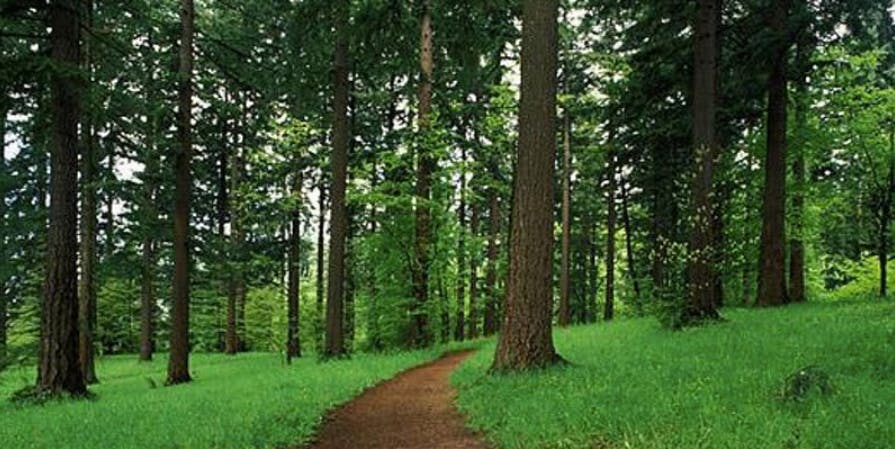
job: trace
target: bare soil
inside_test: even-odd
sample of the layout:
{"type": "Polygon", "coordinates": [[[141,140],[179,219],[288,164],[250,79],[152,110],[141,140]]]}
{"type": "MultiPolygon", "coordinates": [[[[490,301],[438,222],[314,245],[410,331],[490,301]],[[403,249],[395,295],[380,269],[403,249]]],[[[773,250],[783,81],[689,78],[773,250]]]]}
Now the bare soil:
{"type": "Polygon", "coordinates": [[[434,362],[409,370],[386,382],[370,389],[354,400],[329,414],[314,443],[309,445],[307,449],[489,449],[488,445],[465,427],[464,420],[454,406],[455,391],[450,384],[449,377],[455,368],[472,353],[464,352],[448,355],[434,362]]]}

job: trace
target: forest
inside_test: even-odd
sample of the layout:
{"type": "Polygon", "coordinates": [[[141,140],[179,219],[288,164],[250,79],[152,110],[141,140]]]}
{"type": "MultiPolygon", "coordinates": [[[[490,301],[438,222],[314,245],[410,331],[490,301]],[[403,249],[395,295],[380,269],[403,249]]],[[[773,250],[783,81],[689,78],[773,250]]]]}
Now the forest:
{"type": "Polygon", "coordinates": [[[895,1],[876,0],[0,0],[0,447],[14,449],[284,449],[289,448],[652,449],[697,448],[869,449],[895,446],[895,280],[888,277],[895,213],[895,1]]]}

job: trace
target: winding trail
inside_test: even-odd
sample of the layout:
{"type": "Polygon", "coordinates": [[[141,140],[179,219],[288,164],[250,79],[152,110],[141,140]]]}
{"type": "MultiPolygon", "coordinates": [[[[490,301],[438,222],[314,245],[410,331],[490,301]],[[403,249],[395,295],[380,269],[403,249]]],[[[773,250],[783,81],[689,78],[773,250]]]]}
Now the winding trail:
{"type": "Polygon", "coordinates": [[[370,389],[357,398],[328,415],[314,442],[307,449],[489,449],[487,445],[465,427],[464,420],[454,406],[455,391],[450,384],[449,378],[454,369],[473,352],[463,352],[448,355],[428,364],[409,370],[386,382],[370,389]]]}

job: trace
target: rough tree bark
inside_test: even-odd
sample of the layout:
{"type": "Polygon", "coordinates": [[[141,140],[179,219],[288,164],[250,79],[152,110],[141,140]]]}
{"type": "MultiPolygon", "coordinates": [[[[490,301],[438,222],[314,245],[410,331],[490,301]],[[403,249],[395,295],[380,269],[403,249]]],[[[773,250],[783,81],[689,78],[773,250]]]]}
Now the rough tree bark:
{"type": "Polygon", "coordinates": [[[192,94],[194,7],[193,0],[180,0],[181,33],[179,53],[178,108],[177,134],[178,148],[174,160],[175,164],[174,223],[173,237],[174,271],[172,284],[172,301],[170,347],[167,381],[168,386],[189,382],[191,378],[189,371],[189,322],[190,276],[189,223],[190,216],[192,132],[191,128],[192,110],[192,94]]]}
{"type": "Polygon", "coordinates": [[[419,118],[419,131],[421,138],[417,146],[416,213],[416,227],[415,260],[413,264],[413,292],[415,301],[411,308],[412,323],[410,337],[412,347],[423,347],[431,344],[432,338],[426,310],[428,302],[431,228],[431,212],[430,203],[432,173],[436,165],[433,155],[428,146],[426,136],[429,131],[432,95],[433,57],[433,45],[431,7],[431,0],[423,0],[423,10],[421,20],[420,55],[419,118]]]}
{"type": "Polygon", "coordinates": [[[52,135],[49,224],[47,244],[47,267],[41,317],[40,355],[37,388],[40,392],[53,395],[68,394],[77,396],[85,394],[87,390],[78,355],[78,315],[77,268],[78,246],[77,241],[78,129],[81,87],[75,70],[80,62],[80,27],[78,2],[74,0],[55,0],[49,3],[49,14],[51,56],[57,69],[53,71],[51,81],[52,108],[52,135]]]}
{"type": "Polygon", "coordinates": [[[558,0],[524,0],[522,9],[523,13],[521,84],[521,100],[519,112],[519,140],[514,185],[509,275],[503,322],[492,370],[496,372],[525,370],[545,367],[561,361],[553,345],[551,320],[553,297],[552,279],[554,166],[556,154],[555,123],[556,113],[557,57],[557,26],[558,0]]]}
{"type": "Polygon", "coordinates": [[[788,10],[791,0],[774,0],[769,19],[770,28],[774,35],[773,52],[770,59],[772,63],[768,85],[767,148],[765,163],[765,176],[764,197],[762,214],[763,220],[760,250],[760,270],[757,302],[759,306],[772,306],[785,304],[788,300],[785,271],[785,227],[787,128],[787,37],[788,10]]]}
{"type": "Polygon", "coordinates": [[[287,314],[288,322],[286,351],[287,349],[287,363],[291,363],[292,359],[301,357],[301,352],[299,328],[300,316],[300,293],[301,271],[300,261],[301,241],[301,213],[303,178],[300,169],[296,166],[293,176],[292,194],[295,202],[291,214],[290,232],[288,256],[288,285],[287,314]]]}
{"type": "MultiPolygon", "coordinates": [[[[82,158],[81,163],[81,213],[79,311],[79,361],[85,380],[88,384],[98,383],[95,368],[94,358],[95,352],[93,340],[97,320],[96,301],[96,242],[97,220],[96,170],[96,136],[92,113],[82,114],[81,133],[82,158]]],[[[91,35],[93,27],[93,0],[84,0],[82,6],[84,22],[82,26],[82,66],[88,75],[88,83],[92,83],[93,67],[91,44],[91,35]]]]}
{"type": "Polygon", "coordinates": [[[715,289],[712,265],[715,259],[713,244],[714,204],[713,200],[714,184],[714,162],[716,141],[716,124],[718,93],[718,12],[721,0],[698,0],[695,24],[692,110],[693,124],[693,143],[696,168],[692,183],[692,192],[693,221],[690,235],[687,273],[689,288],[689,300],[683,312],[682,321],[686,324],[719,318],[714,297],[715,289]]]}
{"type": "Polygon", "coordinates": [[[571,121],[568,112],[565,113],[563,127],[563,146],[562,211],[562,245],[559,312],[558,317],[558,324],[563,327],[567,327],[570,323],[571,318],[570,303],[570,282],[571,232],[571,121]]]}
{"type": "Polygon", "coordinates": [[[349,9],[348,0],[337,0],[336,5],[335,30],[336,40],[334,68],[333,131],[333,150],[331,156],[332,171],[329,268],[327,291],[327,306],[324,357],[343,357],[346,353],[344,341],[344,307],[345,248],[347,229],[347,219],[346,194],[348,151],[351,132],[348,119],[349,83],[348,22],[349,9]]]}
{"type": "Polygon", "coordinates": [[[808,76],[807,72],[810,61],[803,45],[799,44],[797,51],[796,61],[800,73],[796,82],[795,119],[796,145],[792,166],[793,184],[794,190],[792,194],[792,234],[790,238],[789,297],[792,302],[799,303],[806,301],[806,281],[805,250],[803,238],[804,226],[804,213],[806,182],[806,149],[807,140],[805,134],[807,126],[808,100],[808,76]]]}

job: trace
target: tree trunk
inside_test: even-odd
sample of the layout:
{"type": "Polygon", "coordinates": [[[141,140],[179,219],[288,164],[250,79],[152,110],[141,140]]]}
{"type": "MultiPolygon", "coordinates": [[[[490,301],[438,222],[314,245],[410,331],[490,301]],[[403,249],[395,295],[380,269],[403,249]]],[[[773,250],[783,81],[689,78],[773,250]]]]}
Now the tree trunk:
{"type": "Polygon", "coordinates": [[[689,300],[682,319],[684,323],[698,322],[707,319],[719,318],[714,297],[715,289],[712,267],[715,259],[712,234],[715,210],[713,205],[716,135],[716,125],[718,90],[718,44],[717,40],[719,0],[699,0],[696,16],[694,47],[693,92],[692,106],[693,122],[693,140],[696,169],[692,184],[692,194],[693,220],[689,244],[688,267],[689,300]]]}
{"type": "Polygon", "coordinates": [[[523,0],[522,56],[518,151],[514,184],[509,276],[503,321],[492,370],[496,372],[524,370],[549,366],[561,360],[554,348],[552,336],[552,280],[554,173],[556,150],[555,130],[557,70],[557,26],[558,0],[523,0]]]}
{"type": "Polygon", "coordinates": [[[562,225],[562,245],[559,312],[558,317],[558,324],[563,327],[567,327],[570,323],[571,318],[570,303],[570,281],[571,221],[570,213],[571,209],[571,120],[567,111],[564,118],[563,135],[563,160],[562,225]]]}
{"type": "MultiPolygon", "coordinates": [[[[7,346],[8,342],[7,331],[7,317],[9,301],[9,297],[7,293],[7,283],[9,280],[9,273],[2,272],[2,278],[0,278],[0,366],[4,365],[7,354],[7,346]]],[[[0,179],[7,177],[7,168],[5,156],[6,145],[5,138],[7,126],[7,107],[5,98],[0,98],[0,136],[4,136],[0,142],[0,179]]],[[[9,222],[6,217],[7,209],[5,199],[7,196],[7,189],[3,188],[0,192],[0,212],[0,224],[4,233],[10,229],[9,222]]],[[[4,249],[0,257],[7,258],[9,254],[8,249],[4,249]]]]}
{"type": "MultiPolygon", "coordinates": [[[[614,148],[610,148],[608,155],[607,176],[607,229],[606,252],[606,285],[603,320],[608,321],[614,320],[615,280],[616,244],[617,211],[616,207],[617,173],[616,153],[614,148]]],[[[609,146],[614,145],[610,140],[609,146]]]]}
{"type": "MultiPolygon", "coordinates": [[[[468,328],[468,339],[475,339],[479,337],[479,311],[480,307],[479,302],[478,275],[478,259],[475,255],[471,255],[469,262],[469,305],[468,328]]],[[[479,223],[479,215],[478,208],[475,203],[470,205],[471,213],[470,226],[469,233],[474,238],[478,235],[479,223]]],[[[486,290],[490,288],[486,285],[486,290]]]]}
{"type": "Polygon", "coordinates": [[[287,354],[287,363],[291,363],[291,359],[301,357],[299,325],[300,319],[300,293],[301,271],[300,263],[301,239],[301,213],[303,177],[300,170],[297,166],[293,175],[294,181],[292,192],[295,204],[291,213],[291,224],[288,257],[288,284],[287,315],[288,321],[286,350],[287,354]]]}
{"type": "Polygon", "coordinates": [[[591,323],[596,321],[597,313],[598,282],[597,251],[596,235],[597,229],[596,222],[592,222],[587,226],[589,256],[588,257],[588,280],[589,286],[588,291],[585,296],[587,303],[585,318],[585,322],[591,323]]]}
{"type": "MultiPolygon", "coordinates": [[[[157,192],[156,180],[159,173],[158,161],[156,153],[155,135],[158,129],[155,114],[149,112],[147,119],[147,149],[145,153],[144,166],[143,207],[145,212],[142,217],[144,225],[142,247],[141,286],[141,313],[140,353],[139,360],[144,361],[152,361],[154,349],[154,317],[156,301],[155,294],[155,272],[156,262],[154,237],[158,219],[158,212],[156,208],[157,192]]],[[[146,100],[148,104],[155,89],[154,84],[153,70],[150,66],[147,71],[146,100]]],[[[151,33],[147,39],[147,51],[153,51],[153,41],[151,33]]]]}
{"type": "Polygon", "coordinates": [[[51,57],[57,69],[53,71],[51,82],[52,102],[52,130],[50,196],[50,214],[47,245],[48,258],[41,318],[40,360],[37,387],[40,392],[53,395],[67,394],[84,395],[87,390],[79,360],[77,269],[78,248],[77,237],[77,214],[78,126],[80,110],[80,87],[76,69],[80,61],[79,22],[79,6],[75,0],[53,0],[49,6],[51,57]]]}
{"type": "Polygon", "coordinates": [[[425,347],[432,343],[432,338],[428,323],[427,309],[428,295],[428,284],[430,261],[429,249],[431,242],[431,212],[430,203],[432,173],[436,165],[433,155],[425,140],[430,128],[430,118],[432,95],[433,55],[432,47],[433,43],[431,17],[431,0],[423,0],[423,11],[421,21],[419,109],[419,130],[422,140],[417,146],[416,214],[415,260],[413,266],[413,290],[415,302],[411,307],[412,324],[411,329],[411,346],[416,347],[425,347]]]}
{"type": "Polygon", "coordinates": [[[343,325],[343,312],[345,264],[345,250],[347,227],[346,193],[348,150],[351,132],[348,117],[349,87],[349,69],[348,36],[349,6],[347,0],[337,0],[335,25],[336,39],[334,70],[333,131],[333,150],[331,156],[332,176],[329,266],[325,346],[324,357],[341,357],[346,354],[343,325]]]}
{"type": "MultiPolygon", "coordinates": [[[[227,301],[226,320],[225,353],[229,355],[234,355],[243,350],[244,332],[242,332],[244,324],[242,310],[244,310],[245,282],[243,278],[243,247],[244,235],[241,220],[241,213],[244,206],[241,201],[240,187],[244,162],[240,154],[241,148],[234,147],[235,154],[230,164],[230,180],[228,202],[230,225],[229,277],[227,284],[227,301]]],[[[246,146],[246,140],[243,134],[242,146],[246,146]]],[[[246,120],[242,120],[242,127],[247,126],[246,120]]]]}
{"type": "Polygon", "coordinates": [[[767,147],[765,163],[765,177],[762,232],[761,237],[759,285],[757,302],[759,306],[770,306],[781,305],[788,302],[785,271],[785,222],[787,127],[787,50],[786,39],[788,15],[790,0],[774,0],[770,20],[770,26],[775,35],[773,60],[768,85],[767,147]]]}
{"type": "Polygon", "coordinates": [[[316,316],[314,328],[315,344],[318,352],[323,353],[322,337],[324,333],[325,325],[324,306],[325,288],[324,284],[325,280],[324,274],[325,254],[324,248],[325,242],[326,192],[324,178],[324,174],[321,169],[319,186],[317,238],[316,251],[316,316]]]}
{"type": "MultiPolygon", "coordinates": [[[[82,115],[81,134],[82,139],[81,184],[82,188],[81,215],[80,266],[79,305],[79,361],[85,381],[89,384],[98,383],[94,360],[95,350],[93,340],[97,320],[96,303],[96,240],[97,218],[96,179],[96,136],[91,112],[82,115]]],[[[85,23],[82,27],[82,64],[88,75],[88,82],[92,84],[92,68],[91,35],[93,27],[93,0],[84,0],[83,5],[85,23]]]]}
{"type": "Polygon", "coordinates": [[[467,186],[466,177],[466,166],[467,154],[466,145],[461,145],[460,194],[460,203],[458,209],[458,222],[459,226],[458,235],[457,260],[457,290],[456,306],[457,312],[454,337],[455,341],[463,341],[465,336],[466,279],[466,274],[468,267],[466,260],[466,216],[467,212],[466,207],[466,190],[467,186]]]}
{"type": "Polygon", "coordinates": [[[639,276],[637,272],[637,268],[633,246],[633,229],[630,217],[629,191],[627,185],[622,185],[622,219],[626,239],[625,243],[626,247],[626,254],[628,269],[628,275],[632,283],[638,306],[639,307],[641,303],[641,293],[639,276]]]}
{"type": "MultiPolygon", "coordinates": [[[[485,283],[486,297],[484,320],[484,336],[490,336],[499,331],[498,307],[500,300],[497,287],[497,270],[499,262],[499,251],[498,242],[501,224],[501,211],[497,187],[492,185],[489,189],[489,228],[487,250],[487,262],[485,283]]],[[[492,166],[492,171],[496,171],[496,166],[492,166]]]]}
{"type": "Polygon", "coordinates": [[[192,94],[194,5],[192,0],[180,0],[181,34],[179,56],[178,122],[177,126],[179,147],[175,157],[174,229],[173,234],[174,272],[173,279],[170,348],[167,382],[170,386],[191,381],[189,370],[189,318],[190,284],[189,223],[190,218],[192,134],[191,126],[192,114],[192,94]]]}

